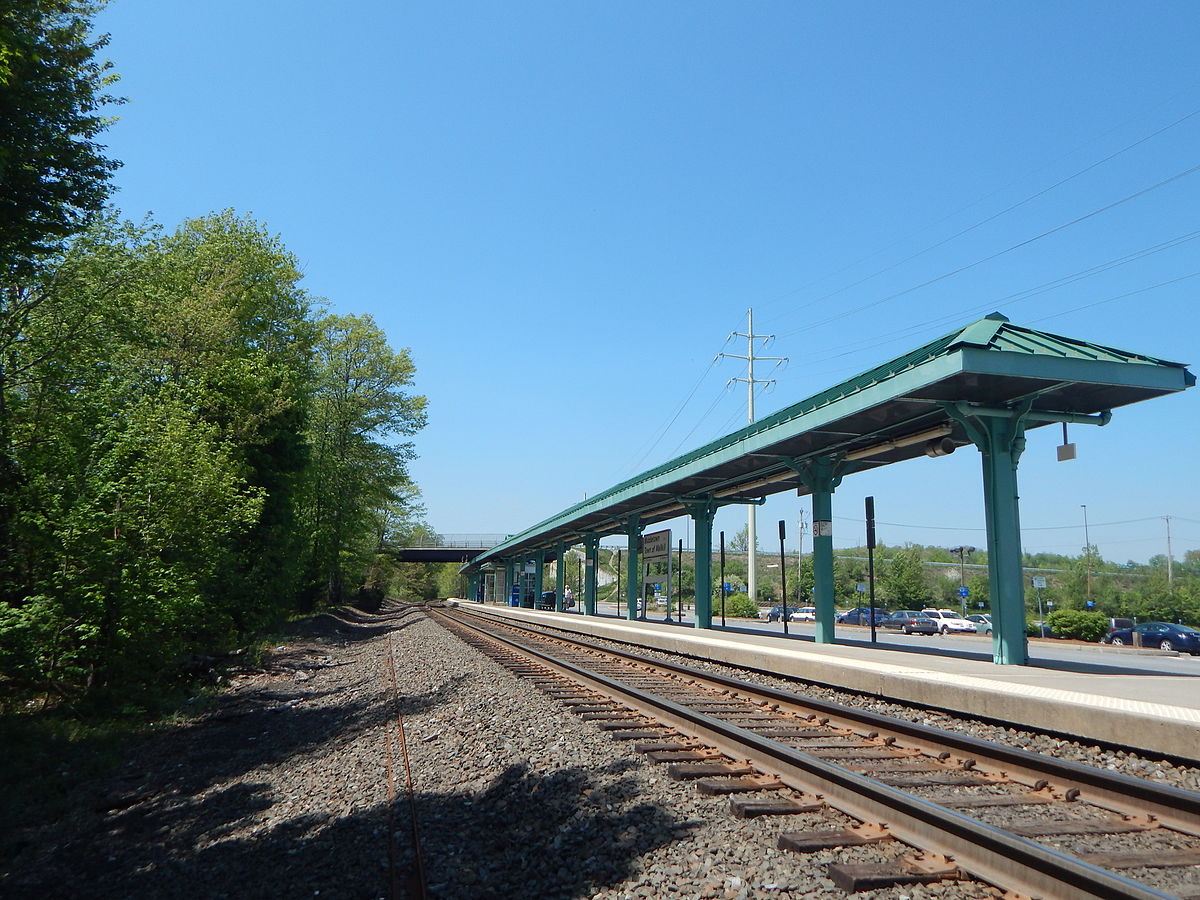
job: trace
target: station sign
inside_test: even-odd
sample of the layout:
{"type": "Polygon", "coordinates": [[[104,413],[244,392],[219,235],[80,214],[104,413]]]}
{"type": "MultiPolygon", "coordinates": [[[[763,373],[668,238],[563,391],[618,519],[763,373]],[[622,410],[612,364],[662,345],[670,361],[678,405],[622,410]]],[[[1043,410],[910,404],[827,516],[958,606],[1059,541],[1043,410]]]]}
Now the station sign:
{"type": "Polygon", "coordinates": [[[646,560],[663,559],[670,557],[671,547],[671,531],[668,529],[643,535],[641,539],[641,552],[646,560]]]}

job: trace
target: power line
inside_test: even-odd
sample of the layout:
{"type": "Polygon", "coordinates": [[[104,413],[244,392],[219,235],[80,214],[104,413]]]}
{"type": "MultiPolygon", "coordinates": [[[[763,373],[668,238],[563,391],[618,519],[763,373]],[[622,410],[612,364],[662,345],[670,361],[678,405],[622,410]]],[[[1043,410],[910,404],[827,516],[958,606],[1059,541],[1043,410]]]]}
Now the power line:
{"type": "Polygon", "coordinates": [[[1170,130],[1200,114],[1199,108],[1173,122],[1142,138],[999,211],[978,221],[963,229],[908,256],[878,270],[854,282],[795,307],[797,311],[833,297],[922,256],[926,253],[943,246],[1039,198],[1135,148],[1170,130]]]}
{"type": "Polygon", "coordinates": [[[963,265],[917,284],[856,307],[785,333],[785,337],[802,333],[867,310],[950,278],[1034,243],[1152,192],[1183,178],[1200,171],[1200,164],[1172,175],[1168,178],[1090,211],[1082,215],[974,261],[963,265]]]}

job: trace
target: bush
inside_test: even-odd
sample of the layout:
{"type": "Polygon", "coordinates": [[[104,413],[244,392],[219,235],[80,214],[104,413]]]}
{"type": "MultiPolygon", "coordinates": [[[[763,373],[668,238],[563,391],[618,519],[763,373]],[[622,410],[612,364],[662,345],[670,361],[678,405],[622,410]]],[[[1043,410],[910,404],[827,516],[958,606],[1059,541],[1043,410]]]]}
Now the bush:
{"type": "Polygon", "coordinates": [[[1046,622],[1058,636],[1093,642],[1100,640],[1107,632],[1109,627],[1108,618],[1101,613],[1079,610],[1056,610],[1047,616],[1046,622]]]}
{"type": "MultiPolygon", "coordinates": [[[[734,617],[753,618],[758,618],[758,606],[749,597],[746,593],[735,593],[729,595],[725,601],[725,615],[734,617]]],[[[713,613],[720,614],[720,600],[719,596],[713,613]]]]}

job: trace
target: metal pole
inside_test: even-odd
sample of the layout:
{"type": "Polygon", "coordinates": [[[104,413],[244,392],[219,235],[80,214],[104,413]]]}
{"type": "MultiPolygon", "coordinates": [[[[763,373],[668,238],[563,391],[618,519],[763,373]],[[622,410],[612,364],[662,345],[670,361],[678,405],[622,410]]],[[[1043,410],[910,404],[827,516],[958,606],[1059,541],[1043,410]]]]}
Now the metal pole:
{"type": "Polygon", "coordinates": [[[682,622],[683,608],[682,574],[683,570],[682,556],[683,554],[683,541],[681,538],[678,542],[677,571],[677,601],[678,615],[680,622],[682,622]]]}
{"type": "Polygon", "coordinates": [[[876,543],[875,536],[875,519],[874,500],[873,496],[865,497],[865,505],[868,555],[869,618],[871,623],[871,643],[876,642],[875,604],[874,562],[873,557],[876,543]]]}
{"type": "Polygon", "coordinates": [[[621,590],[621,569],[622,571],[621,549],[617,547],[616,582],[616,600],[618,607],[618,615],[619,613],[619,609],[620,599],[622,595],[621,590]]]}
{"type": "Polygon", "coordinates": [[[725,536],[724,531],[720,531],[720,571],[721,593],[721,621],[722,627],[725,627],[725,599],[726,595],[725,584],[725,536]]]}
{"type": "Polygon", "coordinates": [[[1083,511],[1085,534],[1085,548],[1087,571],[1087,597],[1090,602],[1092,595],[1092,571],[1091,548],[1090,539],[1088,531],[1088,527],[1087,508],[1086,504],[1080,504],[1083,511]]]}
{"type": "Polygon", "coordinates": [[[1171,539],[1170,520],[1171,516],[1164,516],[1163,518],[1166,524],[1167,554],[1167,564],[1168,584],[1170,588],[1173,584],[1172,543],[1171,539]]]}
{"type": "MultiPolygon", "coordinates": [[[[757,549],[756,532],[756,506],[752,504],[747,507],[748,565],[748,587],[751,600],[757,604],[756,553],[757,549]]],[[[748,364],[748,423],[752,424],[755,420],[754,405],[754,336],[752,308],[748,308],[748,332],[747,336],[748,348],[747,356],[748,364]]]]}
{"type": "Polygon", "coordinates": [[[785,636],[788,632],[787,624],[789,608],[786,587],[786,572],[784,542],[785,542],[785,520],[778,520],[778,527],[780,546],[781,593],[783,598],[783,612],[784,630],[785,636]]]}

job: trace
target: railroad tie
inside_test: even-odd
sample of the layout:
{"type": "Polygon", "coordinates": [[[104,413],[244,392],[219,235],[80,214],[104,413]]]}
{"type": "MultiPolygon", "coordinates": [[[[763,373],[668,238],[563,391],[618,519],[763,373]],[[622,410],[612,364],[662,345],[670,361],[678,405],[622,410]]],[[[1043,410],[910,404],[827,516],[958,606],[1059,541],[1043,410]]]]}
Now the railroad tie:
{"type": "Polygon", "coordinates": [[[771,776],[761,775],[744,777],[710,778],[700,779],[694,782],[697,792],[702,795],[721,796],[736,794],[779,790],[787,787],[784,783],[771,776]]]}
{"type": "Polygon", "coordinates": [[[738,763],[716,762],[707,763],[677,764],[669,765],[667,771],[669,778],[676,781],[691,780],[715,776],[746,776],[754,774],[755,770],[750,766],[738,763]]]}
{"type": "Polygon", "coordinates": [[[859,846],[889,840],[891,836],[885,826],[867,823],[852,828],[827,830],[785,833],[780,835],[777,842],[777,848],[799,853],[808,853],[848,846],[859,846]]]}
{"type": "Polygon", "coordinates": [[[754,818],[766,815],[793,815],[824,810],[827,804],[814,797],[801,799],[789,798],[756,799],[740,797],[730,797],[730,811],[736,818],[754,818]]]}
{"type": "Polygon", "coordinates": [[[1017,794],[991,795],[972,797],[966,797],[959,795],[953,795],[931,796],[926,798],[932,803],[954,809],[971,809],[1012,806],[1043,804],[1049,804],[1058,802],[1053,796],[1042,792],[1025,792],[1017,794]]]}
{"type": "Polygon", "coordinates": [[[1090,864],[1109,869],[1186,867],[1200,865],[1200,850],[1185,850],[1163,849],[1156,851],[1141,852],[1083,853],[1078,855],[1080,859],[1090,864]]]}
{"type": "Polygon", "coordinates": [[[1103,819],[1090,821],[1085,820],[1065,821],[1030,820],[1007,824],[1003,827],[1009,832],[1026,837],[1039,837],[1057,835],[1089,835],[1134,833],[1155,829],[1157,825],[1142,820],[1103,819]]]}
{"type": "Polygon", "coordinates": [[[849,893],[881,889],[894,886],[914,884],[924,884],[960,877],[961,873],[954,864],[942,856],[921,854],[884,863],[844,864],[832,863],[827,866],[827,874],[836,886],[849,893]]]}
{"type": "Polygon", "coordinates": [[[666,730],[666,726],[655,726],[654,731],[647,727],[643,727],[635,729],[615,730],[609,731],[610,736],[615,739],[623,741],[634,740],[643,740],[660,739],[664,737],[663,730],[666,730]]]}
{"type": "Polygon", "coordinates": [[[674,747],[670,749],[643,751],[650,762],[662,763],[713,761],[721,759],[721,755],[716,751],[707,751],[702,749],[674,747]]]}
{"type": "Polygon", "coordinates": [[[698,749],[701,745],[694,741],[685,738],[681,736],[679,739],[667,741],[653,741],[636,744],[633,749],[640,753],[650,753],[658,751],[687,750],[691,750],[698,749]]]}

